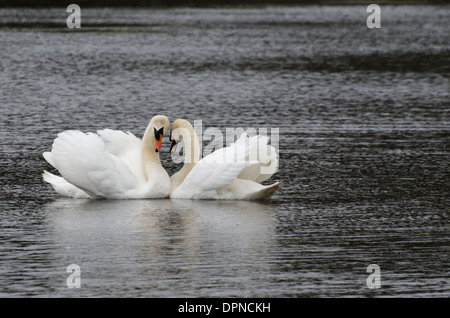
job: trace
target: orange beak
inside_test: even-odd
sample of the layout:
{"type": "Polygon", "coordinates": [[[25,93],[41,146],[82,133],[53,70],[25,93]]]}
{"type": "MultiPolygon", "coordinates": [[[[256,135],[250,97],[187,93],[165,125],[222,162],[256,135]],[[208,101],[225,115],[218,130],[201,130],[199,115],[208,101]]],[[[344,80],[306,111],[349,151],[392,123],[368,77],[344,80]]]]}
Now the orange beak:
{"type": "Polygon", "coordinates": [[[159,138],[155,138],[154,149],[155,152],[159,152],[161,148],[162,139],[162,135],[160,135],[159,138]]]}

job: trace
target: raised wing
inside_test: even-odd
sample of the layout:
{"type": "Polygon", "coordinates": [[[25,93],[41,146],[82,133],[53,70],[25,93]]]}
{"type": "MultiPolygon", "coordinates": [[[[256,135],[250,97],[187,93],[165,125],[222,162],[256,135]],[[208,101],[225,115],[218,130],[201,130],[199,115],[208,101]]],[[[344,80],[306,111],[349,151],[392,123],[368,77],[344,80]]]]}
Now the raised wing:
{"type": "Polygon", "coordinates": [[[147,179],[142,168],[141,153],[142,140],[130,132],[126,133],[122,131],[107,129],[97,131],[97,133],[103,141],[105,143],[106,151],[120,158],[128,167],[133,174],[137,178],[138,182],[145,183],[147,179]]]}
{"type": "Polygon", "coordinates": [[[119,197],[126,191],[132,188],[136,183],[136,178],[130,170],[127,164],[117,156],[109,152],[105,143],[99,135],[92,133],[83,133],[79,131],[71,130],[60,133],[53,143],[52,150],[52,159],[55,166],[59,171],[64,179],[94,197],[119,197]]]}
{"type": "Polygon", "coordinates": [[[125,156],[127,153],[132,152],[140,151],[141,147],[141,139],[137,138],[135,135],[130,132],[126,133],[122,131],[107,129],[99,130],[98,129],[97,133],[103,141],[108,152],[115,155],[119,157],[125,156]]]}
{"type": "Polygon", "coordinates": [[[179,193],[184,193],[190,196],[204,192],[223,188],[231,184],[234,180],[244,168],[254,163],[247,160],[249,149],[248,139],[242,138],[237,141],[228,147],[217,150],[196,163],[181,185],[175,190],[179,193]]]}
{"type": "Polygon", "coordinates": [[[274,146],[268,145],[269,139],[267,136],[254,136],[249,138],[249,151],[247,159],[249,161],[256,162],[256,163],[247,167],[239,174],[238,178],[250,180],[255,182],[260,183],[267,180],[277,171],[278,167],[278,155],[274,146]]]}

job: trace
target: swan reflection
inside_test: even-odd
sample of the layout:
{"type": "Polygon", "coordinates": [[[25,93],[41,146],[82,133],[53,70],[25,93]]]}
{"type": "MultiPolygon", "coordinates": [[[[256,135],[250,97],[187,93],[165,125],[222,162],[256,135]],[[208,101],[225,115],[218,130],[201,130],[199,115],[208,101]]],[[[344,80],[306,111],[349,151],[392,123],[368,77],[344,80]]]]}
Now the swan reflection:
{"type": "Polygon", "coordinates": [[[143,288],[168,290],[164,282],[161,286],[161,280],[177,284],[172,279],[187,281],[191,284],[204,284],[204,275],[217,277],[232,274],[233,269],[239,262],[251,266],[265,258],[269,249],[275,244],[275,205],[269,202],[169,200],[79,200],[60,198],[45,206],[46,213],[53,237],[59,247],[54,256],[55,261],[67,264],[76,263],[97,280],[112,271],[116,273],[115,280],[120,279],[127,284],[139,285],[143,288]]]}

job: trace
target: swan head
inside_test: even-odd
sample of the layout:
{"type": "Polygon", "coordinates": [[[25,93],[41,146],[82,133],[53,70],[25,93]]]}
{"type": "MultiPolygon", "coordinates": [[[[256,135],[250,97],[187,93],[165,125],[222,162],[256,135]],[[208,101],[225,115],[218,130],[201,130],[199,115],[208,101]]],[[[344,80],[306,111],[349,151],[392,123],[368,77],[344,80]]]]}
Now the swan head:
{"type": "Polygon", "coordinates": [[[162,138],[165,132],[166,133],[169,129],[169,122],[168,117],[167,117],[163,115],[157,115],[152,118],[152,119],[149,125],[149,127],[154,137],[154,145],[153,150],[158,153],[161,149],[162,138]]]}
{"type": "Polygon", "coordinates": [[[180,140],[181,138],[185,138],[189,137],[185,134],[190,134],[193,129],[193,128],[189,121],[182,119],[176,119],[172,124],[170,136],[169,138],[171,142],[171,146],[169,151],[171,152],[175,151],[176,147],[176,145],[180,140]]]}

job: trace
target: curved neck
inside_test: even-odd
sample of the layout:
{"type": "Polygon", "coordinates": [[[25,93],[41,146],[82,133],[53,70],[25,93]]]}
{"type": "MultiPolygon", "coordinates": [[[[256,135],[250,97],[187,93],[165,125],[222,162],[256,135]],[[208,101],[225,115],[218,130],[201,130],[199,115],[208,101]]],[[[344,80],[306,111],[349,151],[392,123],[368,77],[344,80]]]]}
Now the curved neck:
{"type": "Polygon", "coordinates": [[[195,165],[200,159],[200,145],[197,134],[191,125],[187,123],[186,125],[176,128],[180,130],[180,135],[183,136],[185,150],[184,148],[184,164],[182,168],[176,173],[171,177],[172,185],[172,191],[181,184],[192,169],[195,165]]]}
{"type": "Polygon", "coordinates": [[[155,137],[153,132],[149,125],[146,130],[143,137],[141,147],[141,156],[142,166],[145,173],[148,178],[147,170],[150,166],[155,164],[160,166],[160,160],[159,153],[155,152],[154,149],[155,141],[155,137]]]}

